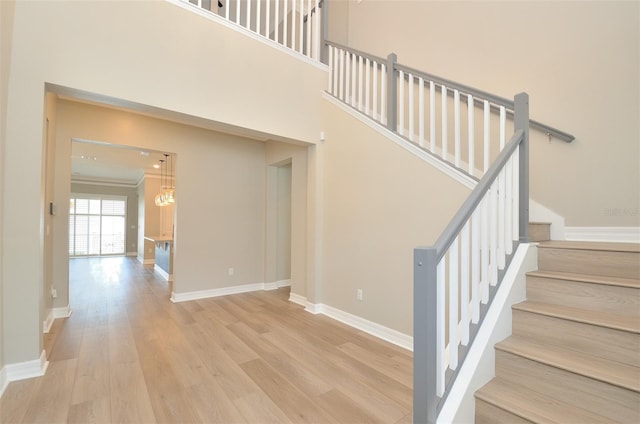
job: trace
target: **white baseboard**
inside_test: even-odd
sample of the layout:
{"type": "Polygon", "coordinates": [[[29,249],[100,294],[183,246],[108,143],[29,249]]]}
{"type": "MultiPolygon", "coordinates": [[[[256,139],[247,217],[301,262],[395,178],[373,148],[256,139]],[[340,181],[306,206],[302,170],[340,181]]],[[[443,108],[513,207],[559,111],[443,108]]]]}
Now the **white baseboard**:
{"type": "Polygon", "coordinates": [[[640,243],[640,227],[565,227],[565,240],[578,241],[611,242],[625,242],[640,243]]]}
{"type": "Polygon", "coordinates": [[[173,281],[173,274],[168,274],[166,271],[156,264],[154,266],[154,270],[160,274],[161,275],[168,281],[173,281]]]}
{"type": "Polygon", "coordinates": [[[145,259],[139,256],[136,257],[138,261],[139,262],[144,265],[151,265],[155,264],[155,260],[153,259],[145,259]]]}
{"type": "Polygon", "coordinates": [[[43,333],[45,334],[49,333],[50,330],[54,320],[54,316],[53,309],[49,309],[46,319],[43,322],[43,333]]]}
{"type": "Polygon", "coordinates": [[[529,222],[539,222],[550,223],[550,234],[551,240],[565,240],[565,222],[564,217],[551,210],[532,199],[530,199],[529,204],[530,209],[529,214],[529,222]]]}
{"type": "Polygon", "coordinates": [[[363,318],[324,304],[315,304],[308,302],[305,297],[292,293],[290,293],[289,301],[304,306],[306,311],[315,314],[322,314],[357,329],[389,342],[410,351],[413,351],[413,337],[381,325],[363,318]]]}
{"type": "Polygon", "coordinates": [[[284,287],[288,287],[292,284],[290,279],[287,280],[282,280],[268,283],[264,283],[264,290],[273,290],[284,287]]]}
{"type": "Polygon", "coordinates": [[[255,283],[251,284],[246,284],[242,285],[225,287],[221,288],[196,291],[180,293],[172,292],[171,301],[175,303],[179,302],[202,299],[243,293],[264,290],[266,284],[262,283],[255,283]]]}
{"type": "Polygon", "coordinates": [[[8,384],[13,381],[17,381],[42,376],[46,373],[49,363],[46,359],[46,353],[43,349],[41,353],[40,358],[35,360],[12,364],[5,365],[0,372],[0,395],[1,397],[8,384]]]}
{"type": "Polygon", "coordinates": [[[67,305],[67,306],[55,308],[52,309],[54,319],[63,318],[67,318],[71,316],[72,312],[69,305],[67,305]]]}

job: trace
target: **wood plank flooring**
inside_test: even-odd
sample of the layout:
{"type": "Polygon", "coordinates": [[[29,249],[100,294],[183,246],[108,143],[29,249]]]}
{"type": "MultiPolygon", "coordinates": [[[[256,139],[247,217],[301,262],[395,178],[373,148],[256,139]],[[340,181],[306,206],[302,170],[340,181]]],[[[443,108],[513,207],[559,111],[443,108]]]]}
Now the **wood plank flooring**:
{"type": "Polygon", "coordinates": [[[45,346],[50,364],[44,377],[10,383],[0,401],[0,423],[375,423],[411,423],[412,391],[412,356],[410,352],[360,332],[324,316],[314,316],[288,300],[289,289],[249,293],[174,304],[169,300],[170,287],[148,266],[143,266],[131,258],[91,258],[70,260],[71,318],[56,320],[49,334],[45,335],[45,346]]]}

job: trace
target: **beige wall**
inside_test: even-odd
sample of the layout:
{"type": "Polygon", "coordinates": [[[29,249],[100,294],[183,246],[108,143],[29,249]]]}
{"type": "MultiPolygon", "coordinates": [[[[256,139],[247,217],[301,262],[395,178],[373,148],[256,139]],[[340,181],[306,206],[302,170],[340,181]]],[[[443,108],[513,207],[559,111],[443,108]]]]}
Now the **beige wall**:
{"type": "MultiPolygon", "coordinates": [[[[0,2],[0,241],[3,237],[3,202],[4,194],[2,189],[4,182],[5,144],[7,117],[8,88],[10,71],[10,62],[13,33],[14,1],[9,0],[0,2]]],[[[3,261],[4,252],[3,243],[0,242],[0,349],[0,371],[4,365],[4,343],[3,304],[6,298],[3,293],[4,278],[3,261]]]]}
{"type": "MultiPolygon", "coordinates": [[[[265,171],[265,150],[264,143],[115,110],[60,100],[58,104],[58,131],[60,143],[75,137],[155,150],[175,152],[181,166],[176,168],[176,204],[174,276],[174,291],[179,293],[218,288],[264,281],[265,171]],[[234,276],[229,276],[227,270],[232,266],[235,270],[234,276]]],[[[145,207],[145,235],[160,231],[160,218],[157,210],[150,212],[149,205],[159,188],[159,180],[150,177],[145,185],[145,195],[149,200],[145,207]]],[[[69,167],[69,158],[66,163],[57,163],[60,168],[69,167]]]]}
{"type": "Polygon", "coordinates": [[[277,168],[277,196],[276,227],[277,251],[276,258],[277,262],[276,271],[276,281],[290,280],[291,276],[291,202],[292,170],[291,163],[277,168]]]}
{"type": "Polygon", "coordinates": [[[316,148],[324,150],[323,227],[322,297],[320,302],[407,334],[412,334],[413,250],[416,246],[433,244],[470,192],[468,188],[461,185],[327,101],[324,108],[326,127],[326,141],[316,148]],[[356,289],[363,289],[363,301],[356,300],[356,289]]]}
{"type": "Polygon", "coordinates": [[[327,40],[335,42],[347,46],[349,45],[348,35],[349,13],[349,2],[344,0],[328,0],[328,29],[327,40]]]}
{"type": "Polygon", "coordinates": [[[127,198],[126,239],[126,253],[137,252],[138,214],[138,197],[136,187],[129,187],[102,185],[98,185],[72,182],[71,187],[71,193],[77,193],[116,196],[122,196],[127,198]]]}
{"type": "MultiPolygon", "coordinates": [[[[8,105],[3,115],[6,147],[3,185],[2,242],[11,251],[3,250],[4,351],[6,363],[36,360],[41,352],[40,289],[43,285],[42,185],[44,88],[45,82],[107,96],[115,103],[125,101],[167,110],[178,116],[249,133],[271,134],[275,138],[315,142],[320,131],[319,92],[326,82],[326,70],[307,63],[262,42],[217,24],[171,3],[152,2],[15,2],[10,53],[3,47],[2,66],[10,65],[8,83],[3,80],[2,100],[8,105]],[[20,180],[20,185],[6,183],[20,180]]],[[[210,240],[203,234],[182,240],[199,252],[186,262],[206,263],[214,252],[224,263],[224,277],[218,268],[205,277],[178,259],[180,241],[176,240],[176,290],[208,288],[212,279],[218,284],[261,281],[263,272],[241,264],[248,257],[263,252],[263,243],[252,244],[246,241],[246,233],[259,236],[263,229],[251,224],[237,230],[245,246],[243,256],[234,248],[210,252],[210,240]],[[233,281],[227,281],[226,270],[232,263],[239,264],[233,281]],[[180,272],[191,284],[181,285],[178,281],[180,272]]],[[[200,223],[210,214],[216,200],[212,197],[200,207],[194,207],[200,223]]],[[[183,192],[195,196],[200,180],[186,178],[183,192]]],[[[200,167],[209,159],[206,147],[194,161],[200,167]]],[[[68,197],[69,187],[55,185],[56,196],[68,197]]],[[[54,249],[54,263],[62,263],[65,249],[54,249]]],[[[65,280],[65,270],[54,271],[54,285],[65,280]]],[[[69,146],[57,146],[56,156],[65,156],[69,146]]],[[[67,224],[55,222],[53,231],[59,234],[58,227],[67,224]]],[[[238,198],[229,201],[236,206],[245,200],[238,198]]],[[[3,11],[12,9],[3,2],[3,11]]],[[[133,145],[145,143],[132,139],[133,145]]],[[[260,173],[264,175],[264,157],[260,173]]]]}
{"type": "Polygon", "coordinates": [[[349,42],[352,47],[384,57],[391,52],[396,52],[401,63],[506,97],[525,91],[529,93],[532,118],[574,134],[577,139],[570,145],[556,140],[549,143],[544,134],[532,132],[531,165],[531,196],[538,202],[565,217],[567,226],[640,226],[638,211],[640,201],[640,77],[639,57],[640,53],[640,3],[623,1],[579,2],[549,1],[462,1],[458,2],[374,1],[366,0],[359,4],[352,0],[349,4],[349,42]]]}

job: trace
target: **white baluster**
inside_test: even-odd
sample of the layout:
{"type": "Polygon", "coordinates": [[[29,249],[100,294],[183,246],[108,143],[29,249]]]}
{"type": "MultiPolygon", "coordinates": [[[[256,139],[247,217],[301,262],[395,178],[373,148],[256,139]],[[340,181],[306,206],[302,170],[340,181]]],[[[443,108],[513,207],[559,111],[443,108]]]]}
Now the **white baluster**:
{"type": "Polygon", "coordinates": [[[449,325],[449,369],[456,370],[458,363],[458,320],[459,306],[458,304],[459,296],[458,292],[459,288],[459,254],[458,237],[456,237],[449,249],[449,317],[448,321],[449,325]]]}
{"type": "Polygon", "coordinates": [[[468,220],[460,234],[460,261],[461,265],[460,270],[460,310],[461,332],[461,341],[462,345],[467,346],[469,341],[469,296],[470,270],[471,264],[469,259],[470,251],[469,252],[470,246],[469,236],[470,230],[470,223],[468,220]]]}
{"type": "Polygon", "coordinates": [[[311,0],[307,0],[307,20],[306,25],[307,29],[306,34],[307,39],[306,40],[306,54],[309,58],[310,57],[312,56],[311,47],[311,31],[312,27],[311,22],[312,24],[311,9],[311,0]]]}
{"type": "Polygon", "coordinates": [[[314,17],[315,15],[314,24],[314,59],[320,60],[320,19],[321,15],[319,5],[319,0],[315,0],[315,12],[314,17]]]}
{"type": "MultiPolygon", "coordinates": [[[[334,77],[333,56],[333,46],[329,45],[328,48],[328,58],[329,62],[328,64],[330,72],[329,71],[328,87],[328,91],[333,95],[332,90],[334,77]]],[[[295,1],[291,4],[295,5],[295,1]]],[[[295,19],[292,21],[295,22],[295,19]]],[[[292,40],[293,41],[296,39],[292,40]]]]}
{"type": "Polygon", "coordinates": [[[381,98],[380,102],[381,118],[380,120],[384,126],[387,124],[386,109],[386,84],[385,82],[387,77],[386,72],[386,64],[381,64],[381,98]]]}
{"type": "Polygon", "coordinates": [[[378,75],[379,71],[377,62],[373,60],[372,64],[373,78],[373,89],[372,110],[373,108],[372,115],[374,120],[378,120],[377,114],[378,108],[378,75]]]}
{"type": "Polygon", "coordinates": [[[296,29],[296,8],[297,0],[292,0],[291,5],[292,3],[291,22],[291,49],[295,51],[296,49],[296,38],[297,34],[296,29]]]}
{"type": "Polygon", "coordinates": [[[513,240],[519,240],[519,196],[519,179],[520,181],[519,172],[519,145],[515,151],[513,157],[512,167],[513,177],[513,199],[512,230],[512,234],[513,240]]]}
{"type": "Polygon", "coordinates": [[[299,6],[299,51],[302,55],[304,51],[304,30],[305,32],[304,23],[304,0],[298,0],[300,1],[299,6]]]}
{"type": "Polygon", "coordinates": [[[472,291],[471,295],[472,299],[472,309],[471,317],[472,323],[477,324],[479,321],[480,299],[479,293],[480,287],[480,264],[481,260],[480,239],[480,230],[481,226],[480,217],[481,204],[474,212],[472,217],[471,250],[471,285],[472,291]]]}
{"type": "Polygon", "coordinates": [[[474,110],[474,101],[472,95],[468,95],[467,99],[468,109],[468,173],[474,176],[475,170],[475,143],[474,139],[475,135],[474,110]]]}
{"type": "Polygon", "coordinates": [[[225,7],[225,17],[228,21],[229,19],[229,15],[230,11],[228,5],[228,0],[227,3],[225,7]]]}
{"type": "Polygon", "coordinates": [[[339,49],[340,57],[340,62],[339,67],[340,71],[339,86],[340,93],[339,98],[344,101],[345,75],[345,69],[346,65],[345,60],[346,60],[345,55],[345,51],[341,49],[339,49]]]}
{"type": "Polygon", "coordinates": [[[441,88],[441,100],[442,122],[441,135],[442,144],[442,148],[441,155],[444,160],[448,162],[448,146],[447,142],[448,136],[448,124],[447,120],[448,116],[447,99],[447,90],[446,86],[442,85],[441,88]]]}
{"type": "Polygon", "coordinates": [[[484,103],[484,151],[483,172],[486,173],[489,167],[490,143],[490,106],[489,102],[485,100],[484,103]]]}
{"type": "MultiPolygon", "coordinates": [[[[251,0],[247,0],[246,19],[246,25],[247,29],[251,30],[251,0]]],[[[214,1],[216,0],[212,0],[210,1],[214,1]]]]}
{"type": "Polygon", "coordinates": [[[356,95],[357,73],[356,75],[357,69],[357,57],[355,54],[352,56],[351,65],[351,79],[352,77],[351,84],[351,104],[354,108],[356,105],[356,95]]]}
{"type": "Polygon", "coordinates": [[[443,257],[437,267],[437,303],[436,312],[437,316],[436,343],[436,359],[437,363],[436,382],[436,391],[438,396],[443,396],[445,385],[445,329],[444,325],[445,321],[445,281],[446,257],[443,257]]]}
{"type": "Polygon", "coordinates": [[[257,0],[256,3],[257,3],[256,8],[256,32],[261,35],[261,17],[262,19],[261,10],[261,5],[262,1],[261,0],[257,0]]]}
{"type": "Polygon", "coordinates": [[[197,6],[201,8],[202,8],[202,0],[198,0],[197,2],[197,6]]]}
{"type": "Polygon", "coordinates": [[[288,12],[287,14],[288,8],[288,0],[283,0],[283,39],[282,44],[287,47],[288,47],[288,12]]]}
{"type": "Polygon", "coordinates": [[[362,56],[359,56],[358,59],[358,108],[361,112],[363,109],[363,82],[364,84],[363,77],[363,67],[364,65],[362,56]]]}
{"type": "Polygon", "coordinates": [[[350,90],[351,76],[350,78],[351,72],[351,65],[350,67],[351,59],[351,55],[352,54],[347,51],[345,51],[345,95],[344,102],[349,103],[350,90]]]}
{"type": "Polygon", "coordinates": [[[409,74],[408,82],[409,104],[408,102],[409,108],[409,137],[410,141],[414,141],[414,116],[415,112],[414,97],[414,79],[413,74],[409,74]]]}
{"type": "Polygon", "coordinates": [[[235,20],[236,24],[240,25],[241,7],[241,2],[240,0],[236,0],[236,13],[235,20]]]}
{"type": "Polygon", "coordinates": [[[265,36],[270,39],[270,8],[271,2],[272,1],[268,0],[266,2],[266,7],[265,26],[265,36]]]}
{"type": "MultiPolygon", "coordinates": [[[[503,168],[498,177],[498,230],[497,259],[498,269],[503,270],[505,266],[505,230],[506,224],[505,201],[505,194],[506,190],[505,181],[505,169],[503,168]]],[[[506,143],[506,112],[504,106],[500,106],[500,150],[501,152],[506,143]]]]}
{"type": "Polygon", "coordinates": [[[429,85],[430,95],[430,151],[435,154],[436,138],[436,99],[435,95],[436,93],[434,81],[430,81],[429,85]]]}
{"type": "Polygon", "coordinates": [[[370,106],[369,108],[370,102],[371,88],[370,84],[371,66],[370,60],[367,58],[365,64],[365,94],[366,92],[365,101],[365,114],[370,115],[370,106]]]}
{"type": "Polygon", "coordinates": [[[279,43],[279,39],[280,17],[280,0],[275,0],[275,9],[274,30],[274,38],[275,42],[279,43]]]}
{"type": "Polygon", "coordinates": [[[481,245],[482,249],[481,264],[481,284],[482,288],[481,293],[481,300],[483,304],[487,304],[489,299],[489,276],[490,260],[489,237],[489,215],[488,211],[489,197],[489,193],[486,193],[482,201],[481,216],[482,224],[481,233],[481,245]]]}
{"type": "Polygon", "coordinates": [[[418,111],[419,119],[419,145],[424,147],[424,135],[425,130],[424,125],[424,78],[419,77],[418,81],[419,103],[419,113],[418,111]]]}
{"type": "Polygon", "coordinates": [[[512,170],[513,154],[509,159],[506,166],[505,179],[505,233],[504,237],[505,243],[505,255],[511,255],[513,251],[512,225],[513,215],[513,185],[512,170]]]}
{"type": "Polygon", "coordinates": [[[397,131],[401,136],[404,135],[404,85],[405,87],[404,80],[404,72],[400,70],[398,78],[398,110],[399,116],[397,124],[397,131]]]}
{"type": "Polygon", "coordinates": [[[454,90],[454,165],[460,169],[461,152],[460,154],[460,130],[460,94],[458,90],[454,90]]]}
{"type": "Polygon", "coordinates": [[[497,243],[498,237],[498,224],[497,220],[498,210],[498,196],[496,183],[494,182],[489,190],[490,200],[489,230],[490,234],[490,271],[489,276],[491,285],[495,286],[497,282],[498,269],[497,254],[498,247],[497,243]]]}

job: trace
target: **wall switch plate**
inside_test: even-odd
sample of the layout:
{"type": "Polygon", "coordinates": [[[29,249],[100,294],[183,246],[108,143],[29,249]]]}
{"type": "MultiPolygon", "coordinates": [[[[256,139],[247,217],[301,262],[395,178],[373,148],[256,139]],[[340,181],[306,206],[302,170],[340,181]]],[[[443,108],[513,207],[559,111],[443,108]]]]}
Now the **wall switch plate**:
{"type": "Polygon", "coordinates": [[[233,276],[234,274],[234,268],[230,267],[232,268],[228,268],[228,274],[229,276],[233,276]]]}
{"type": "Polygon", "coordinates": [[[356,296],[357,300],[363,300],[363,290],[361,289],[357,289],[357,291],[356,296]]]}

